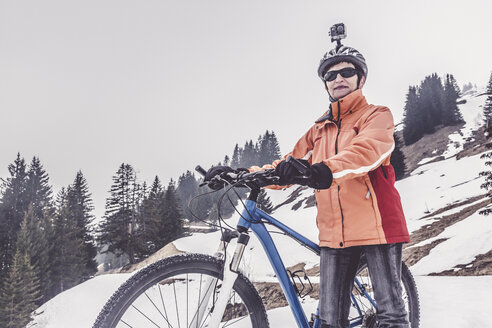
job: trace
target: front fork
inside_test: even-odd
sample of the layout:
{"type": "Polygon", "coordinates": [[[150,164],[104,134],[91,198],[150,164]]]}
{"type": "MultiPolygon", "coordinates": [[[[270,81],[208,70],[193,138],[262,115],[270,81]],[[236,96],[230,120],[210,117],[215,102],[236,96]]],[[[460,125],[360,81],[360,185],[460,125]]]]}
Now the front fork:
{"type": "MultiPolygon", "coordinates": [[[[239,233],[235,231],[226,230],[222,237],[221,242],[215,256],[220,259],[224,259],[224,268],[222,285],[218,292],[218,296],[213,305],[211,318],[206,327],[214,328],[218,328],[222,320],[225,309],[230,298],[231,292],[238,275],[238,270],[245,248],[249,241],[249,235],[246,233],[239,233]],[[226,249],[231,240],[239,236],[235,251],[233,256],[227,256],[226,249]]],[[[209,277],[204,281],[205,291],[200,300],[199,306],[195,314],[189,327],[201,327],[201,323],[210,303],[210,297],[214,298],[216,290],[217,278],[209,277]]]]}
{"type": "Polygon", "coordinates": [[[224,250],[225,260],[223,278],[223,282],[218,294],[208,327],[213,328],[218,328],[221,321],[227,304],[230,299],[233,287],[239,273],[238,269],[245,249],[249,241],[249,235],[246,233],[241,233],[239,236],[235,251],[233,257],[228,257],[224,250]]]}

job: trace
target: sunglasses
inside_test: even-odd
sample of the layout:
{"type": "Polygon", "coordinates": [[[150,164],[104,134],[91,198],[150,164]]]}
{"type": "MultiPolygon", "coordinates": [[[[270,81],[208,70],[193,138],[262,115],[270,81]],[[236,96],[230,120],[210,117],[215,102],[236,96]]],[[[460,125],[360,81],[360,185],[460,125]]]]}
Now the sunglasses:
{"type": "Polygon", "coordinates": [[[330,82],[331,81],[335,80],[338,74],[339,74],[344,78],[348,78],[352,77],[357,74],[357,70],[354,68],[347,67],[340,70],[329,71],[325,73],[323,77],[324,81],[330,82]]]}

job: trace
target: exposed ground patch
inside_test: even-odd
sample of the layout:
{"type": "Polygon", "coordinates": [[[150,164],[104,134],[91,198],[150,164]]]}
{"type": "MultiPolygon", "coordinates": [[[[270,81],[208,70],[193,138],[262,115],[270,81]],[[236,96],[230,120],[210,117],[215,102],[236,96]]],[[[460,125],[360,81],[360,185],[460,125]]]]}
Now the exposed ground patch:
{"type": "Polygon", "coordinates": [[[297,200],[297,199],[303,190],[307,189],[308,187],[303,186],[299,186],[291,193],[285,201],[279,204],[274,206],[273,211],[284,205],[291,203],[297,200]]]}
{"type": "Polygon", "coordinates": [[[184,253],[176,248],[173,243],[169,243],[158,251],[142,261],[132,265],[129,264],[120,269],[119,273],[127,273],[132,272],[146,266],[159,260],[167,257],[184,253]]]}
{"type": "Polygon", "coordinates": [[[437,236],[441,233],[448,227],[460,221],[465,219],[480,209],[491,203],[491,200],[484,195],[471,198],[465,201],[453,204],[438,210],[420,219],[439,216],[438,215],[447,211],[467,204],[471,204],[483,198],[484,200],[476,204],[465,207],[460,211],[449,215],[445,215],[439,218],[430,224],[426,225],[415,231],[411,235],[411,242],[405,245],[402,256],[407,265],[410,266],[418,262],[419,260],[428,255],[431,249],[447,239],[439,239],[424,245],[416,247],[410,247],[423,241],[437,236]]]}
{"type": "Polygon", "coordinates": [[[473,261],[469,263],[455,266],[455,268],[450,270],[446,270],[438,273],[432,273],[428,275],[435,276],[447,276],[451,275],[456,276],[471,276],[492,275],[492,250],[484,254],[477,255],[473,261]]]}

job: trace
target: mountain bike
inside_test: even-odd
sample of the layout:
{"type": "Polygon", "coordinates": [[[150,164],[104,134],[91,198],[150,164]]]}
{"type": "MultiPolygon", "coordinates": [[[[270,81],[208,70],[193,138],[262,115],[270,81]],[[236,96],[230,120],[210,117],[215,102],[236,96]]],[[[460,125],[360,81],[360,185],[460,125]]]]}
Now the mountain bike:
{"type": "MultiPolygon", "coordinates": [[[[300,299],[307,297],[313,286],[303,270],[292,272],[286,269],[271,235],[266,226],[273,226],[316,254],[321,254],[319,246],[260,209],[256,203],[261,187],[274,184],[279,181],[273,170],[265,170],[252,173],[228,173],[214,178],[230,185],[228,190],[241,186],[251,189],[235,229],[221,228],[222,232],[218,249],[214,256],[199,254],[178,255],[162,259],[140,270],[122,285],[107,302],[94,323],[94,328],[135,327],[197,328],[202,327],[245,327],[262,328],[269,327],[267,312],[260,296],[254,285],[240,270],[240,264],[250,237],[249,232],[253,231],[263,247],[289,305],[298,327],[307,328],[317,328],[321,326],[317,311],[308,317],[302,308],[300,299]],[[227,248],[233,239],[237,242],[232,256],[227,248]]],[[[350,327],[378,327],[376,316],[376,305],[366,263],[362,255],[352,291],[351,299],[353,304],[350,314],[350,327]]],[[[419,301],[415,282],[407,266],[402,262],[402,290],[409,321],[412,328],[419,328],[419,301]]],[[[197,171],[205,175],[205,170],[198,166],[197,171]]]]}

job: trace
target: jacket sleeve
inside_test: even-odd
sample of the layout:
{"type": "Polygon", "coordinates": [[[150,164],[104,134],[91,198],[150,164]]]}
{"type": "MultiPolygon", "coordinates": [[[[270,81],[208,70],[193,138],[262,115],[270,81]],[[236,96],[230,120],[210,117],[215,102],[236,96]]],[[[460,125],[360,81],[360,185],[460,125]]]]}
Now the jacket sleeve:
{"type": "Polygon", "coordinates": [[[392,114],[388,108],[383,107],[379,107],[367,117],[366,121],[360,126],[358,135],[354,137],[348,145],[337,154],[323,161],[332,171],[334,184],[338,184],[346,179],[350,179],[367,174],[370,171],[376,168],[389,158],[395,146],[393,136],[394,126],[392,114]]]}
{"type": "MultiPolygon", "coordinates": [[[[254,172],[267,169],[273,169],[281,162],[291,155],[296,158],[304,158],[308,159],[311,164],[311,155],[310,151],[312,151],[313,147],[313,143],[312,132],[313,128],[311,128],[300,138],[294,147],[293,151],[292,151],[285,155],[282,159],[276,160],[271,164],[266,164],[261,167],[257,166],[253,166],[249,168],[249,172],[254,172]]],[[[272,185],[265,188],[272,189],[282,189],[290,187],[292,185],[286,186],[282,186],[272,185]]]]}

